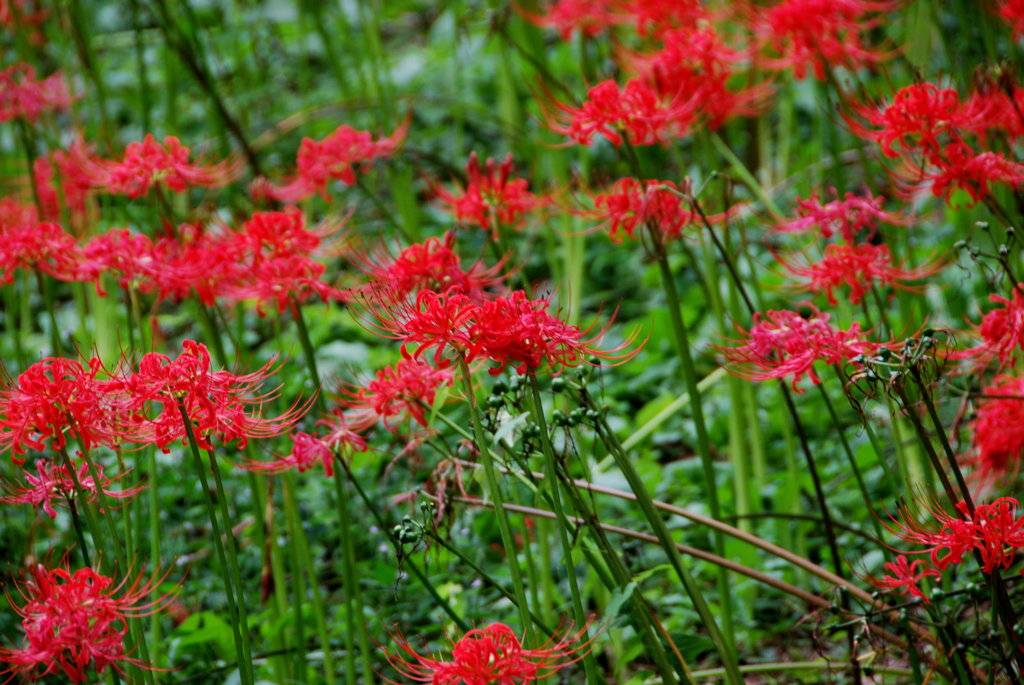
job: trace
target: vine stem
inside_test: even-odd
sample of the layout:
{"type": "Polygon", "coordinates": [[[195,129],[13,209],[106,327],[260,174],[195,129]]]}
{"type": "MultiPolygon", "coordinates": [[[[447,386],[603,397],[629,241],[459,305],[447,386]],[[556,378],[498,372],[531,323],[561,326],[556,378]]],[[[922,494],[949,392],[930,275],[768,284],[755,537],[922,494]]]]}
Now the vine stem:
{"type": "MultiPolygon", "coordinates": [[[[464,357],[459,353],[458,361],[465,387],[477,445],[484,468],[489,493],[494,504],[494,510],[503,544],[508,561],[514,590],[519,606],[519,612],[527,644],[532,647],[536,642],[536,636],[529,610],[529,606],[522,580],[515,543],[502,498],[499,482],[484,432],[473,389],[472,376],[464,357]]],[[[567,565],[572,564],[570,556],[566,561],[567,565]]]]}
{"type": "MultiPolygon", "coordinates": [[[[576,572],[572,556],[572,547],[568,534],[568,525],[562,505],[555,454],[548,435],[543,403],[535,373],[530,373],[530,383],[532,390],[532,401],[531,412],[540,429],[540,435],[553,506],[556,514],[557,526],[570,589],[577,629],[584,630],[587,624],[576,572]]],[[[587,683],[594,685],[598,683],[596,663],[591,650],[587,650],[583,659],[587,683]]]]}

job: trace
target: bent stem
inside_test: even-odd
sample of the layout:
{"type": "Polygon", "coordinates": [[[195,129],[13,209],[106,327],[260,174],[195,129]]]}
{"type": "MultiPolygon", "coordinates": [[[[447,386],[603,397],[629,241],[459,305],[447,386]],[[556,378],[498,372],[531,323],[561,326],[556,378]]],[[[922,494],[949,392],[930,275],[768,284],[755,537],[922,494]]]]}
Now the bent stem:
{"type": "MultiPolygon", "coordinates": [[[[529,611],[529,605],[523,584],[514,540],[503,503],[499,482],[490,451],[487,444],[473,391],[472,376],[464,357],[460,353],[458,360],[465,386],[477,445],[484,468],[489,493],[494,503],[494,510],[502,540],[509,564],[513,585],[519,606],[519,612],[527,643],[531,648],[537,640],[529,611]]],[[[571,565],[571,556],[567,560],[567,565],[571,565]]]]}
{"type": "MultiPolygon", "coordinates": [[[[562,505],[556,461],[553,448],[549,440],[543,404],[535,374],[531,373],[530,380],[532,391],[532,404],[530,408],[534,419],[540,429],[540,435],[550,489],[552,502],[557,519],[557,526],[570,588],[575,619],[577,628],[581,630],[586,627],[586,619],[572,554],[572,547],[568,534],[568,525],[562,505]]],[[[598,683],[596,662],[591,651],[587,650],[583,659],[587,683],[593,685],[598,683]]]]}

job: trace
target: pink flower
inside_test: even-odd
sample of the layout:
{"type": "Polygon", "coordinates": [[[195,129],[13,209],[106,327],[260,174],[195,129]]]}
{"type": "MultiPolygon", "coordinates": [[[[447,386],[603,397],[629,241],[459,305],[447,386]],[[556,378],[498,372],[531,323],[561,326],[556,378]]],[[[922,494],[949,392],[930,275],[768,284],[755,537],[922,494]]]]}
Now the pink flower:
{"type": "Polygon", "coordinates": [[[58,72],[41,81],[36,81],[34,68],[26,63],[17,63],[0,72],[0,122],[5,122],[17,118],[22,118],[31,123],[36,121],[42,114],[60,110],[69,106],[73,99],[68,92],[64,76],[58,72]]]}
{"type": "Polygon", "coordinates": [[[368,166],[373,160],[392,156],[401,147],[407,133],[410,120],[408,119],[388,137],[374,141],[370,132],[356,130],[346,125],[341,126],[321,141],[303,138],[297,156],[297,176],[285,186],[275,186],[261,177],[254,182],[251,190],[255,199],[269,198],[281,202],[299,202],[318,192],[325,201],[331,199],[326,187],[329,181],[336,179],[348,185],[356,185],[354,165],[368,166]]]}
{"type": "MultiPolygon", "coordinates": [[[[887,212],[882,208],[884,198],[880,197],[874,198],[869,190],[864,198],[847,192],[843,200],[835,200],[822,205],[816,192],[807,200],[796,199],[796,218],[779,220],[772,228],[775,232],[799,234],[806,233],[816,227],[826,240],[839,233],[848,244],[855,242],[857,234],[864,231],[863,239],[869,239],[875,235],[878,221],[894,225],[908,225],[908,220],[898,214],[887,212]]],[[[838,195],[833,187],[832,194],[838,195]]]]}

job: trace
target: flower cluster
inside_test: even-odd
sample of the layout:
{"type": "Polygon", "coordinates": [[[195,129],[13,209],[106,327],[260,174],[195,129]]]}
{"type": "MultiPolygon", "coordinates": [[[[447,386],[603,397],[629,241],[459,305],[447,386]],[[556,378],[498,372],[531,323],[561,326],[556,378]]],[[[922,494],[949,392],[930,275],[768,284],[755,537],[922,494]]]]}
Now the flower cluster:
{"type": "Polygon", "coordinates": [[[1013,290],[1012,299],[993,294],[989,296],[990,301],[1003,306],[984,315],[979,325],[973,325],[973,331],[980,339],[980,344],[974,348],[963,352],[961,356],[973,359],[978,367],[986,366],[994,360],[998,358],[1000,370],[1013,362],[1018,349],[1024,350],[1024,288],[1019,286],[1013,290]]]}
{"type": "Polygon", "coordinates": [[[818,360],[833,365],[879,350],[880,344],[866,341],[859,323],[854,322],[848,330],[839,329],[829,323],[830,316],[811,307],[811,314],[806,319],[795,311],[782,310],[755,314],[753,327],[747,332],[737,326],[742,338],[733,341],[734,347],[715,347],[727,361],[729,371],[742,378],[758,381],[791,377],[794,391],[801,392],[796,383],[806,376],[816,385],[821,381],[812,368],[818,360]]]}
{"type": "Polygon", "coordinates": [[[101,676],[109,666],[125,677],[124,665],[131,664],[144,669],[152,669],[150,665],[133,657],[124,649],[128,618],[152,615],[166,607],[176,594],[176,590],[156,600],[149,599],[168,575],[155,576],[143,584],[141,574],[132,580],[127,576],[119,583],[89,567],[72,572],[66,558],[62,565],[49,569],[40,564],[31,570],[31,577],[17,588],[25,603],[20,607],[11,603],[22,618],[21,627],[25,634],[21,649],[10,649],[0,645],[0,662],[8,665],[7,673],[34,681],[48,676],[62,673],[75,684],[88,682],[90,665],[101,676]]]}
{"type": "MultiPolygon", "coordinates": [[[[808,232],[816,228],[823,238],[828,239],[837,234],[849,243],[855,242],[857,235],[863,232],[866,240],[874,236],[879,221],[895,225],[905,225],[908,221],[899,215],[885,211],[883,207],[884,197],[874,197],[868,192],[864,197],[846,193],[843,200],[837,199],[823,205],[816,193],[806,200],[797,197],[795,202],[797,217],[778,221],[773,226],[773,230],[780,233],[799,234],[808,232]]],[[[831,189],[832,195],[837,195],[835,189],[831,189]]]]}
{"type": "Polygon", "coordinates": [[[396,653],[384,650],[388,661],[401,675],[417,683],[430,683],[434,685],[480,685],[498,682],[502,685],[525,685],[540,681],[581,658],[590,648],[590,640],[580,642],[586,634],[586,627],[577,633],[564,633],[533,649],[526,649],[512,630],[504,624],[494,623],[480,629],[470,630],[452,643],[450,661],[419,655],[401,634],[393,634],[397,647],[396,653]]]}
{"type": "Polygon", "coordinates": [[[993,382],[985,387],[983,394],[995,396],[980,401],[976,409],[976,416],[970,423],[972,450],[960,461],[971,469],[971,478],[979,489],[983,491],[1000,482],[1007,482],[1018,474],[1024,450],[1024,379],[1010,376],[997,376],[993,382]]]}
{"type": "Polygon", "coordinates": [[[556,375],[566,368],[587,363],[590,355],[616,364],[623,363],[636,355],[639,349],[625,350],[639,335],[637,330],[616,348],[601,351],[597,347],[608,328],[601,329],[588,340],[583,339],[592,329],[583,330],[549,314],[550,300],[543,297],[531,299],[522,290],[478,304],[458,289],[452,288],[440,293],[427,290],[420,292],[414,300],[389,300],[379,297],[369,300],[369,306],[378,322],[371,324],[376,331],[385,336],[402,341],[402,353],[405,358],[419,359],[430,349],[435,350],[434,359],[438,367],[446,365],[445,352],[450,349],[469,362],[485,358],[497,364],[489,373],[496,376],[511,364],[520,375],[544,371],[556,375]]]}
{"type": "Polygon", "coordinates": [[[870,289],[881,285],[906,290],[915,290],[908,283],[928,278],[942,269],[942,263],[930,263],[915,269],[907,269],[893,263],[891,252],[887,246],[868,243],[849,244],[827,244],[822,258],[812,262],[800,263],[785,256],[778,256],[780,263],[789,275],[804,280],[793,285],[794,290],[818,293],[824,291],[831,306],[838,304],[833,290],[844,285],[849,288],[849,299],[851,304],[858,305],[870,289]]]}
{"type": "Polygon", "coordinates": [[[524,179],[510,179],[513,168],[513,161],[511,153],[498,165],[493,158],[488,158],[482,171],[477,154],[472,152],[466,167],[468,182],[465,189],[449,190],[438,184],[434,185],[433,192],[445,210],[454,215],[460,224],[470,224],[490,232],[492,239],[499,240],[501,225],[519,229],[525,216],[543,205],[543,201],[528,190],[528,182],[524,179]]]}
{"type": "Polygon", "coordinates": [[[891,575],[884,575],[880,578],[868,577],[868,582],[880,589],[894,592],[900,596],[909,595],[921,599],[925,603],[930,603],[928,599],[917,585],[926,578],[941,579],[941,571],[928,567],[927,561],[919,559],[912,562],[908,561],[907,557],[901,554],[897,556],[894,562],[889,562],[884,565],[885,570],[891,575]]]}
{"type": "Polygon", "coordinates": [[[1024,34],[1024,1],[1020,0],[1003,0],[996,10],[998,15],[1006,22],[1011,25],[1014,39],[1018,38],[1024,34]]]}
{"type": "Polygon", "coordinates": [[[175,136],[167,136],[161,145],[150,133],[140,142],[129,143],[121,160],[105,160],[91,154],[86,145],[79,142],[73,145],[67,153],[57,153],[55,157],[72,180],[79,186],[113,195],[122,195],[132,198],[146,196],[155,185],[180,194],[189,188],[207,188],[220,187],[231,183],[239,176],[242,166],[240,159],[230,159],[208,166],[189,162],[190,151],[175,136]]]}
{"type": "Polygon", "coordinates": [[[18,118],[34,123],[42,114],[61,110],[69,106],[73,100],[69,94],[64,76],[58,72],[42,80],[36,80],[33,66],[24,63],[17,63],[0,72],[0,122],[6,122],[18,118]]]}
{"type": "Polygon", "coordinates": [[[39,459],[36,463],[36,475],[25,472],[24,476],[25,482],[23,486],[6,479],[0,479],[0,486],[8,495],[0,499],[0,503],[9,504],[29,504],[33,507],[41,507],[52,518],[56,518],[57,514],[53,504],[64,505],[76,498],[75,479],[90,503],[95,502],[101,492],[107,497],[123,500],[129,499],[142,491],[143,487],[115,490],[108,489],[115,479],[105,477],[102,466],[96,465],[99,482],[93,479],[89,472],[88,465],[83,462],[77,468],[73,478],[67,465],[62,464],[58,465],[39,459]]]}
{"type": "Polygon", "coordinates": [[[404,141],[409,123],[408,118],[405,123],[393,132],[391,136],[374,140],[371,133],[354,129],[344,124],[320,141],[303,137],[296,159],[297,173],[295,178],[283,186],[275,186],[266,179],[260,177],[253,182],[252,193],[256,199],[268,198],[281,202],[299,202],[317,193],[325,200],[331,199],[326,186],[330,181],[336,179],[348,185],[356,185],[354,166],[359,165],[368,166],[373,160],[390,157],[399,149],[404,141]]]}
{"type": "MultiPolygon", "coordinates": [[[[656,231],[661,241],[672,241],[680,239],[685,231],[693,225],[702,221],[696,211],[686,208],[685,200],[678,194],[679,187],[672,181],[649,180],[641,182],[633,178],[618,179],[609,192],[593,195],[593,209],[580,212],[583,216],[600,221],[599,228],[608,230],[610,238],[617,243],[621,242],[624,234],[633,240],[642,238],[641,232],[645,228],[656,231]]],[[[707,216],[710,223],[718,223],[726,218],[723,213],[707,216]]]]}
{"type": "Polygon", "coordinates": [[[935,520],[935,524],[922,524],[914,520],[908,511],[903,511],[902,521],[890,516],[891,524],[883,522],[886,528],[902,540],[922,546],[926,549],[905,553],[914,554],[929,554],[933,565],[944,571],[951,564],[960,564],[966,554],[977,553],[983,573],[991,574],[998,568],[1009,569],[1019,549],[1024,548],[1024,519],[1018,518],[1019,502],[1011,497],[1002,497],[989,504],[976,505],[972,513],[963,501],[956,506],[956,514],[950,514],[936,503],[924,507],[935,520]]]}

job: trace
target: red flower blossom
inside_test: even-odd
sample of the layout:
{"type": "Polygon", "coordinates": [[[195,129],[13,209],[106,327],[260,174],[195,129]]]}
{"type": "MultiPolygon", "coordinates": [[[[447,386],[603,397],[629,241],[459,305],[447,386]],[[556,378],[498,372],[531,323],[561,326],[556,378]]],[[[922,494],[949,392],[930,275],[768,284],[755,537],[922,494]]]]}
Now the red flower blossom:
{"type": "Polygon", "coordinates": [[[449,367],[437,368],[425,362],[413,359],[402,359],[394,365],[379,370],[374,378],[363,386],[347,384],[341,391],[342,395],[340,402],[345,411],[346,419],[354,431],[365,431],[381,420],[386,428],[393,432],[403,423],[409,420],[418,422],[424,428],[428,428],[428,421],[424,414],[424,408],[433,406],[437,392],[442,386],[454,386],[454,370],[449,367]]]}
{"type": "Polygon", "coordinates": [[[318,422],[330,427],[329,435],[323,438],[317,433],[311,434],[299,431],[292,434],[293,448],[290,454],[270,462],[247,460],[238,465],[249,471],[275,474],[282,473],[295,469],[302,473],[318,465],[322,466],[327,477],[334,477],[334,463],[339,451],[346,450],[364,452],[368,449],[365,440],[355,432],[347,429],[344,417],[336,414],[331,420],[318,422]]]}
{"type": "Polygon", "coordinates": [[[325,201],[331,199],[326,187],[330,180],[337,179],[348,185],[356,184],[354,166],[358,164],[366,167],[375,159],[391,157],[404,141],[410,122],[409,118],[388,137],[374,141],[370,132],[356,130],[346,125],[341,126],[321,141],[303,138],[297,156],[297,176],[285,186],[274,186],[267,179],[259,178],[253,183],[252,192],[255,199],[267,198],[282,202],[299,202],[318,192],[325,201]]]}
{"type": "Polygon", "coordinates": [[[987,152],[977,153],[963,142],[953,142],[943,148],[942,152],[931,160],[932,168],[908,160],[908,168],[898,180],[903,195],[908,199],[929,187],[934,197],[942,197],[950,204],[953,191],[965,190],[971,198],[971,206],[983,201],[989,196],[992,184],[1008,185],[1014,188],[1024,182],[1024,165],[1006,159],[1002,153],[987,152]]]}
{"type": "Polygon", "coordinates": [[[403,676],[415,682],[436,685],[483,685],[491,683],[503,685],[525,685],[540,681],[564,667],[579,660],[591,647],[591,640],[581,641],[586,635],[586,626],[577,633],[558,635],[534,649],[524,649],[520,641],[509,627],[500,623],[493,623],[482,629],[471,630],[451,644],[452,661],[420,656],[402,635],[393,634],[398,650],[393,654],[385,648],[385,655],[390,664],[403,676]]]}
{"type": "Polygon", "coordinates": [[[712,19],[705,3],[700,0],[624,0],[621,4],[622,10],[630,15],[639,34],[643,36],[661,37],[664,32],[674,28],[691,29],[696,28],[700,22],[712,19]]]}
{"type": "Polygon", "coordinates": [[[902,540],[925,546],[925,550],[905,552],[909,554],[929,554],[933,564],[943,571],[951,564],[962,562],[965,554],[978,552],[983,573],[990,574],[998,567],[1009,569],[1019,548],[1024,547],[1024,519],[1018,519],[1019,501],[1005,496],[989,504],[977,505],[972,515],[963,501],[956,506],[960,516],[949,514],[936,503],[922,507],[935,519],[937,526],[915,522],[906,509],[901,510],[902,522],[891,516],[892,526],[883,522],[887,529],[902,540]],[[939,556],[946,549],[946,555],[939,556]]]}
{"type": "Polygon", "coordinates": [[[165,267],[155,261],[153,243],[148,236],[132,233],[127,229],[113,229],[93,236],[82,249],[82,262],[80,269],[83,280],[94,282],[99,293],[105,296],[101,286],[101,276],[105,273],[110,273],[118,279],[119,286],[124,289],[142,287],[153,271],[165,267]]]}
{"type": "MultiPolygon", "coordinates": [[[[679,240],[685,230],[695,224],[702,226],[701,218],[696,212],[686,209],[685,200],[665,188],[679,189],[672,181],[648,180],[642,183],[631,177],[617,180],[611,192],[594,195],[594,210],[581,212],[585,217],[601,220],[600,229],[608,228],[612,242],[621,243],[623,232],[631,239],[641,239],[643,227],[656,230],[663,241],[679,240]]],[[[726,218],[725,214],[708,215],[709,223],[718,223],[726,218]]]]}
{"type": "Polygon", "coordinates": [[[0,387],[0,451],[11,450],[12,461],[22,465],[27,449],[42,451],[45,447],[44,441],[49,440],[53,450],[58,451],[65,447],[68,435],[78,437],[87,449],[98,443],[114,447],[123,436],[118,426],[123,413],[124,403],[107,382],[96,380],[101,368],[98,360],[92,360],[87,368],[77,361],[50,356],[28,367],[18,378],[16,387],[0,387]]]}
{"type": "Polygon", "coordinates": [[[514,166],[511,153],[497,166],[493,158],[488,158],[482,173],[476,152],[471,152],[466,169],[469,183],[466,188],[450,191],[435,183],[432,190],[446,210],[454,215],[460,224],[473,224],[491,233],[491,238],[497,241],[499,236],[499,224],[518,229],[525,215],[541,206],[544,202],[527,189],[529,185],[525,179],[509,179],[514,166]]]}
{"type": "Polygon", "coordinates": [[[454,232],[448,231],[442,240],[432,237],[403,249],[397,257],[381,251],[370,254],[351,253],[355,265],[369,277],[369,284],[359,290],[363,292],[382,291],[389,295],[402,299],[425,290],[440,292],[457,287],[471,299],[478,301],[487,298],[486,290],[499,285],[506,279],[499,274],[505,260],[489,268],[480,261],[473,264],[467,272],[463,270],[458,256],[453,250],[456,237],[454,232]]]}
{"type": "Polygon", "coordinates": [[[80,280],[81,253],[73,236],[66,233],[59,224],[47,222],[0,226],[0,285],[13,282],[13,272],[19,268],[30,272],[39,271],[59,280],[66,281],[80,280]]]}
{"type": "Polygon", "coordinates": [[[147,616],[161,611],[178,594],[176,590],[156,600],[149,599],[168,575],[154,576],[144,584],[140,575],[131,581],[130,571],[119,584],[92,568],[80,569],[72,573],[66,556],[62,565],[52,570],[38,564],[31,572],[32,577],[17,588],[25,603],[21,607],[11,604],[22,619],[21,626],[25,636],[20,649],[10,649],[0,646],[0,662],[8,664],[7,673],[33,681],[62,672],[76,685],[90,680],[87,670],[91,668],[101,676],[109,666],[125,677],[124,665],[129,664],[151,671],[153,666],[126,653],[124,643],[129,618],[147,616]]]}
{"type": "Polygon", "coordinates": [[[469,348],[470,342],[468,327],[476,311],[476,305],[460,290],[454,287],[441,292],[426,290],[419,292],[413,301],[391,296],[381,290],[376,290],[364,298],[364,302],[377,322],[368,321],[371,330],[384,337],[402,341],[401,350],[403,357],[417,359],[430,349],[435,349],[434,361],[438,367],[445,366],[444,357],[447,347],[463,353],[469,348]],[[415,351],[410,355],[409,344],[415,345],[415,351]]]}
{"type": "Polygon", "coordinates": [[[64,76],[58,72],[41,81],[36,81],[34,68],[26,63],[17,63],[0,72],[0,122],[5,122],[17,118],[22,118],[29,122],[35,122],[42,114],[60,110],[69,106],[73,99],[68,92],[64,76]]]}
{"type": "Polygon", "coordinates": [[[43,42],[43,34],[37,27],[45,21],[50,15],[50,9],[39,8],[40,2],[33,3],[34,9],[29,10],[26,6],[26,0],[0,0],[0,23],[15,31],[22,31],[27,27],[33,27],[28,36],[30,44],[34,46],[41,46],[43,42]]]}
{"type": "Polygon", "coordinates": [[[72,222],[80,221],[87,211],[86,200],[87,187],[81,187],[76,184],[72,175],[65,173],[65,169],[60,169],[60,186],[58,190],[53,164],[45,157],[40,157],[35,160],[33,168],[33,173],[43,211],[43,218],[48,221],[58,221],[62,219],[62,208],[66,208],[72,222]]]}
{"type": "MultiPolygon", "coordinates": [[[[864,198],[847,192],[843,200],[835,200],[822,205],[816,192],[807,201],[796,197],[797,217],[780,221],[774,224],[773,230],[780,233],[806,233],[816,226],[824,238],[828,239],[838,233],[849,243],[855,242],[857,232],[866,231],[865,239],[869,239],[876,233],[878,221],[896,225],[907,225],[908,220],[898,214],[887,212],[881,208],[885,198],[879,197],[872,197],[869,190],[864,198]]],[[[834,188],[830,191],[837,196],[834,188]]]]}
{"type": "Polygon", "coordinates": [[[895,562],[887,562],[883,568],[893,575],[885,575],[880,579],[868,576],[868,582],[882,590],[892,591],[901,596],[909,594],[910,596],[922,599],[925,603],[929,603],[928,599],[917,586],[925,577],[932,577],[940,581],[941,575],[940,570],[929,568],[925,560],[916,560],[910,563],[904,555],[897,555],[895,562]]]}
{"type": "Polygon", "coordinates": [[[615,81],[605,81],[588,90],[588,97],[581,107],[574,107],[560,103],[549,96],[548,101],[542,103],[548,127],[580,144],[591,146],[595,135],[601,135],[617,146],[622,144],[624,134],[632,145],[650,145],[686,135],[696,121],[697,102],[691,101],[665,101],[640,80],[631,79],[622,90],[615,81]]]}
{"type": "Polygon", "coordinates": [[[713,27],[691,28],[666,30],[659,36],[665,45],[662,50],[648,55],[625,52],[625,59],[629,66],[664,99],[676,102],[693,102],[700,119],[713,131],[733,117],[754,115],[762,108],[770,91],[769,85],[756,85],[735,92],[728,87],[728,82],[734,75],[734,67],[746,58],[743,54],[728,47],[713,27]]]}
{"type": "Polygon", "coordinates": [[[837,301],[834,295],[835,288],[845,285],[850,288],[849,297],[851,304],[858,305],[869,290],[877,285],[884,285],[910,291],[916,291],[914,287],[906,283],[928,278],[942,269],[942,263],[930,263],[916,269],[905,269],[893,264],[891,252],[886,245],[875,245],[868,243],[853,244],[830,244],[826,246],[824,256],[816,262],[799,263],[787,257],[779,257],[779,261],[788,274],[807,281],[794,285],[796,291],[825,292],[830,304],[835,306],[837,301]]]}
{"type": "Polygon", "coordinates": [[[152,134],[148,134],[142,142],[128,143],[122,160],[105,160],[95,157],[79,142],[74,144],[66,156],[58,158],[65,161],[75,183],[113,195],[124,195],[132,199],[147,195],[155,184],[180,194],[190,187],[221,187],[234,181],[241,174],[242,162],[237,158],[232,158],[213,165],[205,166],[189,163],[190,148],[182,146],[175,136],[166,136],[162,144],[156,142],[152,134]]]}
{"type": "Polygon", "coordinates": [[[1004,306],[984,315],[979,325],[972,325],[973,330],[981,339],[981,344],[973,349],[965,351],[962,356],[974,359],[978,366],[985,366],[998,357],[1000,370],[1014,361],[1015,352],[1018,348],[1024,350],[1024,290],[1019,286],[1014,290],[1012,300],[994,294],[990,295],[990,301],[1004,306]]]}
{"type": "MultiPolygon", "coordinates": [[[[64,505],[77,497],[73,479],[66,465],[62,464],[58,465],[44,460],[37,460],[36,467],[37,475],[33,476],[26,471],[24,477],[26,485],[22,486],[8,479],[0,477],[0,486],[7,493],[6,497],[0,498],[0,503],[11,504],[29,504],[35,507],[42,506],[43,510],[52,518],[56,518],[57,513],[52,504],[64,505]]],[[[111,479],[104,477],[102,465],[96,465],[97,473],[100,478],[99,485],[90,475],[87,463],[82,462],[76,470],[77,478],[83,492],[87,494],[90,504],[97,500],[101,489],[107,497],[124,500],[129,499],[143,490],[143,487],[117,490],[109,490],[110,485],[121,476],[111,479]]]]}
{"type": "Polygon", "coordinates": [[[573,32],[580,31],[586,36],[591,37],[599,35],[611,27],[629,22],[631,18],[616,11],[617,2],[613,0],[555,0],[544,14],[536,14],[529,12],[517,4],[514,6],[517,12],[529,22],[541,27],[555,28],[563,39],[569,41],[573,32]]]}
{"type": "Polygon", "coordinates": [[[818,80],[825,80],[825,69],[840,66],[852,69],[868,66],[890,59],[895,53],[870,50],[863,45],[862,35],[881,24],[885,14],[900,8],[902,0],[883,1],[851,0],[783,0],[764,11],[753,27],[763,45],[771,47],[781,57],[764,59],[765,64],[774,69],[791,68],[797,78],[805,78],[809,66],[818,80]],[[867,18],[868,13],[884,13],[881,17],[867,18]]]}
{"type": "Polygon", "coordinates": [[[971,421],[972,451],[961,460],[963,465],[971,468],[970,478],[981,490],[985,490],[999,482],[1009,482],[1019,471],[1021,458],[1024,453],[1024,379],[1007,376],[997,376],[992,384],[986,387],[983,394],[992,395],[1016,396],[1022,399],[981,399],[976,410],[976,417],[971,421]]]}
{"type": "Polygon", "coordinates": [[[322,281],[326,267],[321,263],[304,256],[295,254],[267,258],[254,265],[252,271],[223,294],[234,301],[255,301],[257,313],[262,317],[265,313],[264,308],[268,302],[275,304],[279,312],[290,310],[315,296],[325,301],[342,298],[340,292],[334,287],[322,281]]]}
{"type": "Polygon", "coordinates": [[[1019,38],[1024,32],[1024,0],[1004,0],[998,7],[997,14],[1012,27],[1012,34],[1014,39],[1019,38]]]}
{"type": "Polygon", "coordinates": [[[142,292],[156,291],[158,301],[169,298],[179,301],[194,296],[209,307],[213,305],[217,297],[227,297],[229,292],[238,285],[243,276],[253,277],[250,271],[242,262],[245,254],[245,246],[234,234],[208,231],[201,223],[182,224],[178,229],[178,237],[166,236],[156,241],[153,251],[153,267],[146,275],[140,286],[142,292]]]}
{"type": "MultiPolygon", "coordinates": [[[[274,212],[257,212],[243,225],[243,229],[236,237],[240,245],[246,248],[255,263],[259,263],[265,255],[278,256],[300,255],[307,256],[323,253],[324,241],[336,238],[345,225],[346,220],[326,222],[312,229],[307,228],[304,214],[297,207],[286,207],[284,211],[274,212]]],[[[333,249],[328,252],[332,254],[337,250],[333,249]]]]}
{"type": "Polygon", "coordinates": [[[754,317],[754,324],[748,332],[736,326],[742,337],[731,347],[715,347],[727,360],[727,369],[736,376],[755,381],[792,377],[792,386],[797,393],[803,392],[796,385],[805,375],[815,384],[821,383],[813,368],[815,362],[822,361],[828,364],[838,364],[862,354],[869,354],[879,349],[879,344],[865,341],[859,323],[855,322],[845,331],[829,324],[829,316],[810,306],[813,314],[807,319],[792,311],[769,311],[764,315],[757,313],[754,317]]]}

